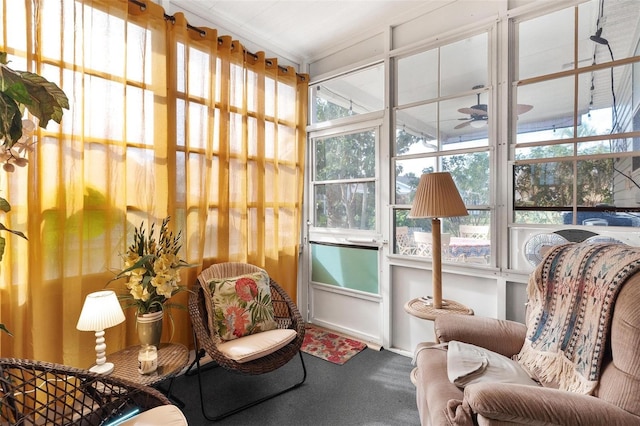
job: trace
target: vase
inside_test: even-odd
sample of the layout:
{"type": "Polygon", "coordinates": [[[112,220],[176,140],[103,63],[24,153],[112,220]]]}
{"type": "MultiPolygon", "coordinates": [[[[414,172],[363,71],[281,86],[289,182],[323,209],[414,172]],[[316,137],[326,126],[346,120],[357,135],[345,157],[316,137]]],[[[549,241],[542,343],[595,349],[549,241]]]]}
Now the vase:
{"type": "Polygon", "coordinates": [[[137,320],[137,331],[139,339],[141,345],[152,345],[159,349],[160,340],[162,335],[163,317],[163,311],[148,313],[138,315],[137,320]]]}

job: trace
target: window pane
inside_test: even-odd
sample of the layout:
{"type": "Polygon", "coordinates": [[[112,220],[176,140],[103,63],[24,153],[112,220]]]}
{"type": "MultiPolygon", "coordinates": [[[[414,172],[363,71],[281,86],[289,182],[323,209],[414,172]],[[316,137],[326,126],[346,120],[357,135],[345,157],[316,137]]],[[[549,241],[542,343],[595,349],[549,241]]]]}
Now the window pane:
{"type": "Polygon", "coordinates": [[[378,111],[384,109],[384,64],[379,65],[316,84],[310,87],[312,112],[311,110],[312,123],[317,123],[369,112],[378,111]]]}
{"type": "Polygon", "coordinates": [[[572,155],[574,144],[557,144],[555,145],[550,145],[529,147],[517,148],[516,151],[516,159],[521,160],[528,159],[551,158],[555,158],[564,157],[572,155]]]}
{"type": "MultiPolygon", "coordinates": [[[[461,262],[479,264],[489,264],[491,255],[490,227],[491,217],[490,211],[470,210],[468,216],[441,219],[441,243],[442,261],[447,262],[461,262]]],[[[393,253],[397,254],[431,258],[433,251],[431,243],[432,224],[431,219],[408,219],[408,209],[395,209],[394,214],[394,246],[393,253]]]]}
{"type": "Polygon", "coordinates": [[[637,62],[608,68],[599,68],[603,64],[629,57],[638,51],[638,31],[640,9],[633,0],[610,2],[590,1],[518,24],[518,80],[536,77],[536,83],[516,82],[516,114],[517,142],[512,154],[517,162],[513,169],[514,195],[514,220],[518,223],[636,226],[637,207],[640,191],[638,169],[640,161],[626,155],[639,147],[638,138],[619,137],[619,133],[639,131],[640,121],[635,118],[637,107],[637,62]],[[558,72],[564,72],[566,77],[556,78],[558,72]],[[614,154],[620,157],[607,158],[614,154]],[[525,160],[547,160],[540,162],[525,160]]]}
{"type": "Polygon", "coordinates": [[[438,150],[437,139],[437,103],[432,103],[396,111],[396,155],[408,155],[422,153],[433,152],[438,150]]]}
{"type": "Polygon", "coordinates": [[[411,56],[399,59],[398,64],[397,91],[398,95],[397,104],[402,105],[418,101],[422,101],[438,97],[438,51],[435,49],[411,56]]]}
{"type": "MultiPolygon", "coordinates": [[[[612,207],[609,211],[606,206],[601,206],[597,209],[579,208],[575,224],[579,225],[596,226],[615,226],[636,227],[640,227],[640,209],[629,211],[620,212],[612,207]]],[[[562,215],[562,224],[573,224],[573,212],[564,212],[562,215]]]]}
{"type": "Polygon", "coordinates": [[[319,227],[353,229],[376,230],[375,211],[376,199],[374,182],[362,182],[358,183],[324,184],[314,186],[315,226],[319,227]]]}
{"type": "Polygon", "coordinates": [[[442,170],[450,172],[463,200],[467,206],[489,205],[490,200],[489,181],[489,152],[480,152],[442,157],[442,170]]]}
{"type": "Polygon", "coordinates": [[[621,91],[619,85],[629,80],[633,65],[625,65],[581,74],[579,77],[578,114],[583,118],[579,124],[585,128],[579,130],[578,136],[606,135],[619,132],[630,131],[630,120],[624,120],[624,113],[629,109],[628,95],[621,91]],[[618,92],[616,95],[616,87],[618,92]]]}
{"type": "Polygon", "coordinates": [[[456,42],[442,47],[440,51],[441,69],[441,91],[440,96],[446,96],[472,89],[477,86],[488,86],[488,36],[486,32],[473,37],[456,42]],[[473,64],[473,67],[461,66],[461,60],[463,57],[466,64],[473,64]],[[471,77],[475,83],[470,87],[468,85],[471,77]]]}
{"type": "Polygon", "coordinates": [[[579,67],[590,65],[594,63],[600,64],[613,61],[630,55],[636,48],[638,41],[638,35],[637,31],[640,20],[640,9],[637,0],[624,0],[608,1],[593,0],[579,5],[579,22],[578,26],[579,32],[578,38],[579,48],[579,67]]]}
{"type": "Polygon", "coordinates": [[[447,247],[447,255],[454,261],[478,264],[489,264],[491,259],[491,232],[490,228],[491,218],[491,212],[484,210],[470,210],[468,216],[457,218],[442,218],[443,232],[449,231],[451,235],[449,247],[447,247]]]}
{"type": "Polygon", "coordinates": [[[205,71],[211,69],[211,59],[210,55],[195,48],[189,48],[189,60],[188,69],[189,73],[188,78],[189,86],[188,84],[189,94],[192,96],[208,99],[211,91],[210,86],[210,74],[205,71]]]}
{"type": "Polygon", "coordinates": [[[560,139],[564,137],[573,137],[574,112],[574,77],[566,77],[523,86],[517,87],[517,108],[521,111],[528,109],[528,111],[517,115],[517,143],[543,140],[560,139]],[[557,96],[560,92],[563,96],[557,96]]]}
{"type": "Polygon", "coordinates": [[[376,132],[372,130],[363,132],[343,135],[314,140],[315,176],[316,181],[375,177],[375,154],[376,132]]]}
{"type": "Polygon", "coordinates": [[[587,206],[594,206],[606,204],[610,205],[614,205],[613,192],[613,173],[614,168],[613,159],[604,159],[600,160],[586,160],[577,162],[577,193],[578,205],[587,206]]]}
{"type": "MultiPolygon", "coordinates": [[[[489,152],[477,152],[472,153],[440,157],[442,164],[440,170],[450,172],[466,206],[481,206],[489,205],[490,200],[489,177],[489,152]]],[[[410,204],[413,200],[420,176],[424,173],[429,173],[437,170],[437,157],[396,160],[396,204],[410,204]]]]}
{"type": "Polygon", "coordinates": [[[636,203],[637,175],[632,170],[632,157],[622,157],[620,158],[597,158],[580,160],[575,162],[577,217],[572,213],[574,165],[571,161],[519,165],[515,166],[515,220],[519,223],[565,224],[613,226],[640,226],[640,210],[636,203]]]}
{"type": "Polygon", "coordinates": [[[488,145],[488,123],[490,108],[488,97],[489,93],[485,91],[480,91],[475,95],[462,97],[440,102],[440,138],[442,142],[442,149],[446,150],[457,149],[461,149],[488,145]]]}
{"type": "Polygon", "coordinates": [[[573,163],[570,161],[562,162],[551,162],[517,165],[514,168],[514,205],[517,207],[566,207],[572,205],[573,197],[573,163]]]}
{"type": "Polygon", "coordinates": [[[526,210],[518,210],[514,212],[514,222],[518,224],[541,224],[556,225],[564,223],[564,216],[562,212],[554,210],[546,210],[543,208],[538,209],[526,210]]]}
{"type": "Polygon", "coordinates": [[[488,145],[488,91],[480,90],[476,95],[457,98],[440,102],[417,106],[396,111],[396,155],[408,155],[433,152],[439,149],[445,150],[464,149],[479,147],[488,145]],[[438,135],[442,144],[438,147],[438,135]],[[438,121],[438,108],[440,117],[438,121]]]}
{"type": "Polygon", "coordinates": [[[604,204],[610,207],[632,209],[638,207],[636,197],[638,186],[638,173],[632,172],[632,157],[624,158],[588,159],[577,161],[578,201],[578,206],[600,206],[604,204]]]}
{"type": "Polygon", "coordinates": [[[437,166],[438,157],[430,157],[426,158],[419,158],[403,160],[397,160],[395,170],[396,185],[395,200],[396,204],[410,204],[415,196],[415,191],[418,185],[420,177],[423,173],[427,173],[435,171],[437,166]]]}
{"type": "Polygon", "coordinates": [[[633,141],[630,137],[626,139],[622,138],[617,139],[607,139],[596,141],[578,143],[577,151],[578,155],[586,155],[610,153],[615,153],[630,152],[634,150],[633,145],[633,141]]]}
{"type": "MultiPolygon", "coordinates": [[[[569,8],[520,23],[518,27],[518,48],[519,56],[518,79],[523,79],[563,71],[574,67],[574,31],[575,25],[574,8],[569,8]]],[[[591,60],[590,56],[585,53],[584,60],[591,60]]]]}

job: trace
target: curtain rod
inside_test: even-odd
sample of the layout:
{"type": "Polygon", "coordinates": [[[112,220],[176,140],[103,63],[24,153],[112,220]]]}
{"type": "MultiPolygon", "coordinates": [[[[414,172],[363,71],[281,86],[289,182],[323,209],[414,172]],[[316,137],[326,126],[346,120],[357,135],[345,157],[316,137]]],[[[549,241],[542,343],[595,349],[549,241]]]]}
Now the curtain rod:
{"type": "MultiPolygon", "coordinates": [[[[187,22],[187,29],[194,31],[198,33],[203,37],[206,35],[206,31],[200,28],[191,25],[187,22]]],[[[130,0],[128,1],[138,6],[142,11],[146,10],[147,4],[142,1],[138,0],[130,0]]],[[[175,17],[171,15],[164,13],[164,19],[175,23],[175,17]]],[[[243,48],[243,52],[251,56],[255,59],[258,60],[258,55],[254,53],[250,52],[243,48]]],[[[282,71],[286,73],[288,72],[288,68],[283,66],[278,65],[278,68],[282,71]]],[[[274,63],[268,59],[264,62],[270,66],[274,63]]],[[[223,39],[218,36],[218,43],[222,43],[223,39]]]]}

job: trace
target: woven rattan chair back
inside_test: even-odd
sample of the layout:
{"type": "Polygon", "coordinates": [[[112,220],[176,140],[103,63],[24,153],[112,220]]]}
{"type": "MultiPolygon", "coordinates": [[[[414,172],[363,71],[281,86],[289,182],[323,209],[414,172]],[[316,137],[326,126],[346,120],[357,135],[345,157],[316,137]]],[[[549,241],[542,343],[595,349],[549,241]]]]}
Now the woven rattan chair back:
{"type": "Polygon", "coordinates": [[[0,358],[0,425],[100,425],[107,420],[134,408],[144,411],[162,405],[170,404],[169,400],[154,388],[138,385],[109,376],[96,374],[88,371],[58,364],[13,358],[0,358]]]}
{"type": "Polygon", "coordinates": [[[296,305],[280,285],[270,277],[270,288],[275,320],[278,327],[296,330],[296,338],[284,347],[272,353],[251,361],[240,363],[227,357],[217,349],[215,330],[210,330],[203,286],[207,286],[210,280],[216,278],[230,278],[262,270],[256,266],[247,263],[227,262],[213,265],[201,272],[196,283],[191,290],[189,298],[189,312],[193,328],[196,351],[196,357],[188,371],[197,366],[203,415],[210,421],[215,421],[223,418],[300,386],[306,380],[306,370],[300,349],[304,340],[305,330],[305,324],[296,305]],[[257,375],[271,372],[287,364],[297,353],[300,357],[303,373],[302,380],[294,385],[277,393],[218,415],[212,415],[205,408],[206,403],[202,390],[202,376],[203,370],[199,361],[207,354],[215,364],[231,371],[247,375],[257,375]]]}

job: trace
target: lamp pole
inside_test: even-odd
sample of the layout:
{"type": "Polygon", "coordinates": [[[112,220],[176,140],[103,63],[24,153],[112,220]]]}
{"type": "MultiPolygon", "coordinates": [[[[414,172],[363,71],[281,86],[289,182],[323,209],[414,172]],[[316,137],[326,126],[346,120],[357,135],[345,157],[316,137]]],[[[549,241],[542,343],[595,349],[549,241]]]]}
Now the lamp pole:
{"type": "Polygon", "coordinates": [[[437,309],[442,309],[442,284],[441,261],[441,239],[440,220],[434,217],[432,220],[432,267],[433,307],[437,309]]]}

